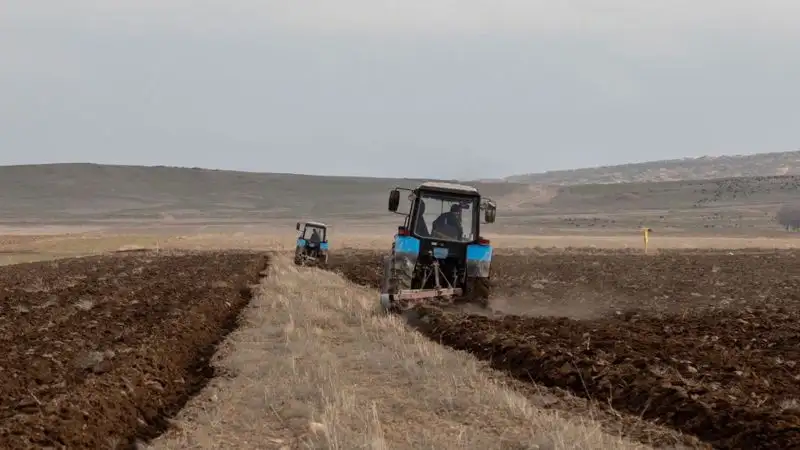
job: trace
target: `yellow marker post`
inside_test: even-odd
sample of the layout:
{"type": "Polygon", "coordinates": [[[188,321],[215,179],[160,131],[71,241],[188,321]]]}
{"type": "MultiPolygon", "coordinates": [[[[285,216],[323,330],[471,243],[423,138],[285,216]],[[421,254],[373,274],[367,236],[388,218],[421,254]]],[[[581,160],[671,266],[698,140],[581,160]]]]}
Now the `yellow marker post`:
{"type": "Polygon", "coordinates": [[[649,237],[649,235],[653,230],[650,228],[646,227],[642,228],[644,247],[644,249],[645,255],[648,251],[649,237]]]}

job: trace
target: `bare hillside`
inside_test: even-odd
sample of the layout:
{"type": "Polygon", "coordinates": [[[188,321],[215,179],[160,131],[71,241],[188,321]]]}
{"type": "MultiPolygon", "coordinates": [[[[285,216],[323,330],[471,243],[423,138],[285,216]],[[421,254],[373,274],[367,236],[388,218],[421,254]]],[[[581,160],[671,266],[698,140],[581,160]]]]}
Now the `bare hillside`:
{"type": "MultiPolygon", "coordinates": [[[[239,223],[284,222],[310,218],[324,220],[334,225],[390,225],[400,219],[387,211],[388,191],[396,185],[412,187],[424,180],[291,175],[164,167],[116,166],[89,164],[54,164],[0,167],[0,224],[112,225],[117,224],[173,223],[206,225],[239,223]]],[[[654,226],[661,232],[780,232],[773,218],[782,205],[798,203],[800,187],[800,175],[680,181],[574,185],[554,185],[505,182],[469,182],[499,203],[498,222],[491,227],[495,232],[551,233],[574,232],[629,232],[643,225],[654,226]]]]}
{"type": "Polygon", "coordinates": [[[761,234],[781,231],[774,217],[783,205],[800,205],[800,175],[749,177],[646,183],[593,184],[550,187],[551,196],[547,202],[535,206],[504,210],[503,226],[531,232],[547,232],[554,229],[579,233],[630,230],[645,226],[656,228],[659,233],[710,233],[761,234]]]}
{"type": "Polygon", "coordinates": [[[740,156],[705,157],[655,161],[631,164],[564,170],[511,176],[506,178],[507,181],[556,185],[574,185],[579,184],[645,182],[692,180],[739,177],[793,175],[800,174],[800,151],[792,151],[740,156]]]}
{"type": "MultiPolygon", "coordinates": [[[[0,167],[0,220],[8,222],[33,221],[53,221],[63,223],[93,221],[164,220],[245,220],[294,219],[300,217],[313,217],[329,219],[356,220],[391,215],[386,210],[389,189],[397,185],[412,187],[423,180],[389,179],[239,172],[190,168],[123,166],[88,164],[53,164],[0,167]]],[[[502,196],[517,189],[527,189],[526,185],[510,183],[476,184],[487,196],[502,196]]]]}

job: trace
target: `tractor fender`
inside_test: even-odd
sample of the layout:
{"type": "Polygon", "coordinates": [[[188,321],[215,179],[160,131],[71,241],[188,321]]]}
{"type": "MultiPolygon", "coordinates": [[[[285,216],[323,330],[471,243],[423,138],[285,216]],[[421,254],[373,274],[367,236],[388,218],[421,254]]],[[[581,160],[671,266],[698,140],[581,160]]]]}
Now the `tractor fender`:
{"type": "Polygon", "coordinates": [[[475,244],[471,244],[467,246],[466,257],[466,272],[467,277],[476,278],[488,278],[490,274],[492,255],[493,257],[493,249],[491,245],[475,244]]]}

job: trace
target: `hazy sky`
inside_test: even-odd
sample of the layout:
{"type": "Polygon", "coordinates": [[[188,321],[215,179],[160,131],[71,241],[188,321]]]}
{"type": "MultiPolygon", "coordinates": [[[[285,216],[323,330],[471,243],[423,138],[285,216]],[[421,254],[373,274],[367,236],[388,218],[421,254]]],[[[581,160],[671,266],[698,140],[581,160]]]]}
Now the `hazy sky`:
{"type": "Polygon", "coordinates": [[[70,161],[191,166],[261,171],[327,174],[476,178],[675,157],[794,150],[800,148],[800,2],[796,0],[548,0],[218,0],[7,0],[0,2],[0,165],[70,161]]]}

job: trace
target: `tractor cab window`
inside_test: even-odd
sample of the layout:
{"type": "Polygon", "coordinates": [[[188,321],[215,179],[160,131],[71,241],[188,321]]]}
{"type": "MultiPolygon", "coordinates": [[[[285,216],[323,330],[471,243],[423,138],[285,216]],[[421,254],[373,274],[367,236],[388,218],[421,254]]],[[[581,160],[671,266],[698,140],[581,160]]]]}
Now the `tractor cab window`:
{"type": "Polygon", "coordinates": [[[475,238],[476,211],[479,211],[477,198],[452,197],[435,193],[421,193],[420,198],[420,203],[417,209],[416,223],[414,229],[414,234],[420,237],[431,237],[444,240],[463,242],[473,242],[475,238]]]}
{"type": "Polygon", "coordinates": [[[303,239],[313,242],[324,242],[325,238],[325,229],[320,227],[310,226],[306,226],[303,235],[303,239]]]}

